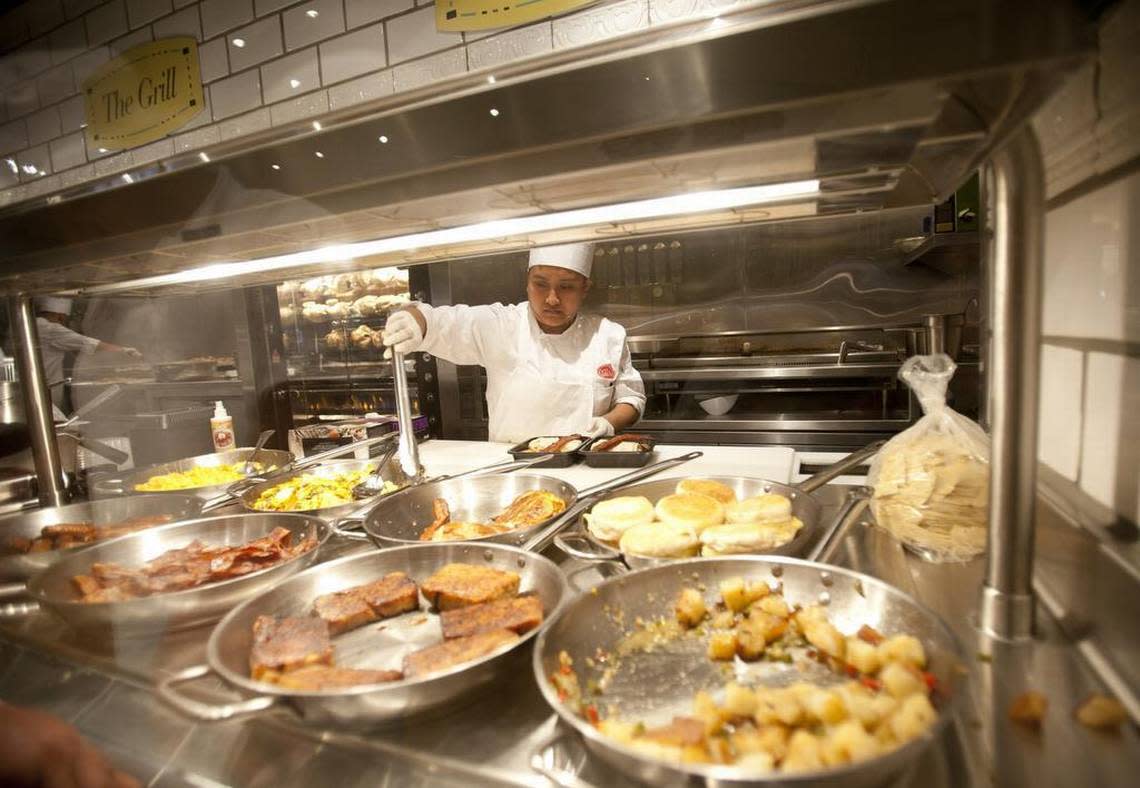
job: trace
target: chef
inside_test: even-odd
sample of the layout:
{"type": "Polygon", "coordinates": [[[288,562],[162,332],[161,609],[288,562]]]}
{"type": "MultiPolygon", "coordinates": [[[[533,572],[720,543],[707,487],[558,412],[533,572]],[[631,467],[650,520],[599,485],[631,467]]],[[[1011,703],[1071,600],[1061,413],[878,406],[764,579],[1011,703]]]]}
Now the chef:
{"type": "Polygon", "coordinates": [[[490,440],[515,443],[531,437],[579,434],[601,437],[624,431],[641,417],[646,399],[641,377],[631,364],[624,327],[603,317],[578,312],[589,289],[592,249],[586,244],[573,244],[534,249],[530,254],[527,275],[527,303],[511,304],[436,306],[416,304],[389,317],[383,343],[400,353],[427,352],[457,364],[478,364],[486,367],[490,440]]]}
{"type": "MultiPolygon", "coordinates": [[[[72,299],[60,297],[37,297],[35,302],[37,315],[36,322],[46,382],[50,385],[64,380],[64,355],[69,352],[91,353],[99,351],[122,353],[139,359],[142,355],[138,350],[105,342],[76,332],[67,327],[72,308],[72,299]]],[[[61,407],[63,396],[62,387],[52,387],[51,392],[54,404],[61,407]]]]}

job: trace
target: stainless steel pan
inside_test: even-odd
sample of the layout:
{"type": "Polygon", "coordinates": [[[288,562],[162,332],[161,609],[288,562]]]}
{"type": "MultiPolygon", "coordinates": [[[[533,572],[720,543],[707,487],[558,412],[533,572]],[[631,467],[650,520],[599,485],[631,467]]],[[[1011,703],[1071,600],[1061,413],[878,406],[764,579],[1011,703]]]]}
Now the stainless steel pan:
{"type": "Polygon", "coordinates": [[[28,580],[28,593],[44,607],[51,609],[76,629],[123,630],[173,630],[216,620],[241,601],[268,588],[307,567],[315,560],[320,546],[328,537],[329,529],[319,518],[297,514],[259,513],[224,515],[159,526],[97,544],[60,560],[28,580]],[[242,576],[185,590],[118,602],[86,603],[79,601],[71,579],[76,575],[86,574],[95,562],[113,562],[129,567],[135,567],[169,550],[183,547],[197,539],[208,544],[237,545],[265,536],[277,527],[284,527],[292,531],[295,543],[313,534],[317,540],[316,548],[279,564],[242,576]]]}
{"type": "MultiPolygon", "coordinates": [[[[144,494],[118,498],[70,504],[64,506],[44,508],[0,519],[0,549],[9,538],[33,539],[39,536],[44,527],[58,524],[89,522],[97,525],[111,525],[139,517],[168,515],[174,520],[181,520],[198,515],[202,505],[201,499],[191,495],[167,495],[144,494]]],[[[58,560],[90,545],[83,545],[72,548],[34,553],[0,554],[0,581],[6,582],[24,580],[58,560]]]]}
{"type": "MultiPolygon", "coordinates": [[[[818,549],[830,541],[832,532],[846,519],[847,510],[856,504],[857,498],[849,498],[847,506],[831,524],[823,522],[822,505],[810,494],[831,480],[867,461],[884,445],[884,441],[877,441],[847,456],[797,485],[790,485],[759,478],[740,476],[702,476],[725,484],[734,490],[738,499],[769,493],[781,494],[791,500],[793,515],[803,522],[803,527],[791,541],[772,549],[765,554],[819,558],[818,549]]],[[[631,569],[642,569],[688,559],[652,557],[623,552],[597,538],[584,526],[571,533],[564,533],[555,538],[556,545],[568,555],[583,561],[620,563],[631,569]]],[[[621,496],[643,496],[654,502],[674,492],[676,485],[683,477],[674,477],[625,487],[611,492],[598,500],[621,496]]]]}
{"type": "Polygon", "coordinates": [[[421,485],[385,497],[370,512],[364,522],[364,529],[377,546],[383,548],[395,545],[422,544],[420,536],[433,519],[433,501],[438,498],[447,500],[455,521],[488,522],[524,492],[542,489],[557,495],[566,502],[566,509],[557,516],[529,527],[467,541],[486,543],[501,543],[540,549],[553,538],[558,529],[570,523],[597,496],[607,490],[645,478],[700,456],[702,452],[694,452],[681,457],[663,461],[580,491],[570,484],[554,477],[533,473],[517,473],[507,476],[486,476],[455,478],[421,485]]]}
{"type": "Polygon", "coordinates": [[[856,572],[787,557],[741,557],[700,559],[638,571],[612,578],[570,601],[537,639],[533,660],[534,675],[545,698],[561,718],[578,731],[590,751],[631,778],[653,784],[696,786],[775,786],[860,788],[891,783],[945,728],[952,717],[965,678],[962,646],[937,615],[900,591],[876,579],[856,572]],[[743,683],[779,685],[805,679],[829,684],[844,680],[817,664],[737,663],[735,676],[725,676],[723,665],[707,659],[705,638],[681,638],[647,652],[630,653],[615,665],[594,661],[598,648],[611,652],[635,621],[672,615],[672,603],[682,587],[711,589],[704,594],[710,604],[721,581],[734,577],[780,584],[789,603],[826,603],[830,621],[845,633],[852,633],[865,623],[888,635],[906,632],[921,639],[928,657],[928,670],[936,676],[942,699],[938,721],[925,735],[884,756],[854,765],[807,773],[746,776],[731,766],[664,763],[654,760],[605,737],[560,700],[548,677],[558,669],[560,652],[568,652],[584,688],[589,679],[600,679],[602,670],[614,671],[598,701],[599,708],[618,707],[623,719],[640,720],[651,726],[669,722],[674,714],[692,715],[692,697],[697,690],[717,691],[730,679],[743,683]]]}
{"type": "MultiPolygon", "coordinates": [[[[207,646],[208,665],[193,666],[159,683],[159,696],[189,716],[206,721],[222,720],[279,706],[290,708],[306,722],[322,726],[369,727],[444,704],[512,669],[525,669],[525,664],[515,665],[541,628],[526,634],[509,649],[435,675],[337,690],[301,692],[255,681],[249,677],[249,654],[252,642],[251,626],[258,615],[309,616],[315,597],[369,582],[397,570],[420,582],[447,563],[462,562],[488,566],[519,573],[521,591],[534,591],[541,597],[547,620],[558,614],[570,594],[565,579],[556,565],[544,557],[509,546],[435,542],[352,556],[322,564],[287,581],[236,608],[214,628],[207,646]],[[213,671],[231,685],[257,696],[237,703],[210,704],[188,698],[175,688],[180,683],[203,677],[213,671]]],[[[399,670],[404,654],[441,641],[438,617],[424,609],[347,632],[333,639],[338,666],[399,670]]]]}
{"type": "MultiPolygon", "coordinates": [[[[244,462],[255,452],[251,446],[223,452],[201,455],[136,469],[125,474],[98,480],[92,487],[92,492],[95,497],[119,496],[133,494],[136,486],[163,474],[188,471],[200,467],[215,467],[244,462]]],[[[293,455],[286,451],[262,449],[258,453],[258,462],[267,468],[279,468],[292,463],[293,455]]],[[[190,494],[208,500],[226,492],[232,483],[172,491],[161,491],[153,494],[190,494]]]]}

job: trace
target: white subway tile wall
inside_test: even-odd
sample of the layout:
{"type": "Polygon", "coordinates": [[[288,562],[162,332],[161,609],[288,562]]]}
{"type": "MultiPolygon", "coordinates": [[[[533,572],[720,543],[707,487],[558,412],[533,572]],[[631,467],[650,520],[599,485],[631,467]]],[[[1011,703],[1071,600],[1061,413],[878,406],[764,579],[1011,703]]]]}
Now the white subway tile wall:
{"type": "Polygon", "coordinates": [[[345,32],[345,24],[342,0],[314,0],[289,9],[281,15],[283,24],[286,49],[291,52],[345,32]]]}
{"type": "Polygon", "coordinates": [[[297,97],[304,93],[320,87],[320,83],[317,48],[313,47],[271,62],[261,68],[263,96],[267,104],[297,97]]]}
{"type": "Polygon", "coordinates": [[[1140,408],[1140,359],[1114,354],[1094,352],[1088,354],[1080,483],[1082,489],[1095,499],[1140,523],[1140,510],[1137,506],[1137,482],[1140,477],[1140,420],[1135,417],[1140,408]]]}
{"type": "Polygon", "coordinates": [[[48,145],[39,145],[21,152],[17,157],[17,164],[19,168],[19,177],[22,182],[32,181],[51,173],[50,153],[48,145]]]}
{"type": "Polygon", "coordinates": [[[512,29],[484,31],[468,36],[436,31],[432,2],[408,0],[44,0],[18,6],[0,18],[0,151],[0,204],[8,204],[130,168],[133,156],[88,147],[80,133],[85,123],[82,82],[113,56],[138,43],[181,35],[197,38],[207,109],[173,134],[170,147],[149,147],[145,157],[167,150],[182,154],[290,122],[303,122],[325,112],[380,99],[450,77],[605,38],[635,33],[654,23],[704,16],[734,5],[761,4],[769,0],[607,0],[583,10],[512,29]],[[42,167],[60,178],[14,173],[1,159],[20,160],[21,156],[40,173],[42,167]]]}
{"type": "Polygon", "coordinates": [[[381,69],[387,64],[385,49],[384,24],[375,24],[349,33],[334,40],[321,44],[319,48],[319,54],[322,83],[326,85],[333,84],[381,69]]]}
{"type": "Polygon", "coordinates": [[[1078,478],[1081,449],[1082,401],[1084,354],[1079,350],[1045,344],[1041,350],[1041,391],[1038,444],[1040,460],[1075,483],[1078,478]]]}
{"type": "Polygon", "coordinates": [[[227,43],[230,67],[235,72],[257,65],[283,54],[284,50],[280,20],[275,17],[269,17],[236,29],[227,34],[224,39],[227,43]]]}

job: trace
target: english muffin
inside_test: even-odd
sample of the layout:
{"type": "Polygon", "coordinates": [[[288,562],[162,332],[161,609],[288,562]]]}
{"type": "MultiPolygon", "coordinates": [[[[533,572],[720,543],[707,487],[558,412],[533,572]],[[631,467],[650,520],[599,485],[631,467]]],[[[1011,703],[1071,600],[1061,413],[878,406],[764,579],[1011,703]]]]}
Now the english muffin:
{"type": "Polygon", "coordinates": [[[725,509],[722,503],[715,498],[697,493],[682,493],[663,497],[656,504],[655,511],[659,520],[665,523],[690,528],[699,534],[704,528],[724,522],[725,509]]]}
{"type": "Polygon", "coordinates": [[[700,535],[702,545],[701,552],[702,556],[713,556],[746,553],[754,553],[763,554],[790,542],[804,524],[797,518],[793,518],[782,523],[732,523],[706,528],[700,535]]]}
{"type": "Polygon", "coordinates": [[[628,554],[651,557],[681,558],[696,555],[700,547],[700,539],[696,532],[688,527],[658,522],[633,525],[622,534],[619,544],[622,551],[628,554]]]}
{"type": "Polygon", "coordinates": [[[598,502],[585,517],[589,531],[598,539],[608,542],[617,542],[625,531],[635,525],[651,523],[655,517],[653,504],[646,498],[641,496],[621,496],[598,502]]]}
{"type": "Polygon", "coordinates": [[[713,498],[725,505],[735,502],[738,498],[732,488],[720,482],[711,479],[687,478],[679,481],[675,490],[677,494],[695,493],[705,495],[713,498]]]}
{"type": "Polygon", "coordinates": [[[785,523],[792,517],[792,507],[790,499],[782,495],[774,493],[767,493],[731,503],[726,506],[726,522],[731,523],[785,523]]]}

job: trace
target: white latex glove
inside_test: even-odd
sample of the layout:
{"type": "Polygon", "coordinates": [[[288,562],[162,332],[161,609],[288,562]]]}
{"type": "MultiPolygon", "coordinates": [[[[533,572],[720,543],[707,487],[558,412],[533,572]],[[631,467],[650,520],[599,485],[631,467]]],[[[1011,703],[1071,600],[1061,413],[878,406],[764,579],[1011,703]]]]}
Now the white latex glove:
{"type": "Polygon", "coordinates": [[[144,356],[140,351],[135,348],[131,347],[122,347],[121,352],[132,358],[140,359],[144,356]]]}
{"type": "Polygon", "coordinates": [[[392,351],[406,354],[415,351],[423,341],[423,332],[414,316],[408,310],[401,310],[389,316],[383,334],[383,344],[388,348],[385,352],[385,357],[390,359],[392,351]]]}
{"type": "Polygon", "coordinates": [[[615,435],[615,429],[611,422],[603,417],[599,416],[593,418],[586,432],[589,437],[596,438],[611,437],[615,435]]]}

